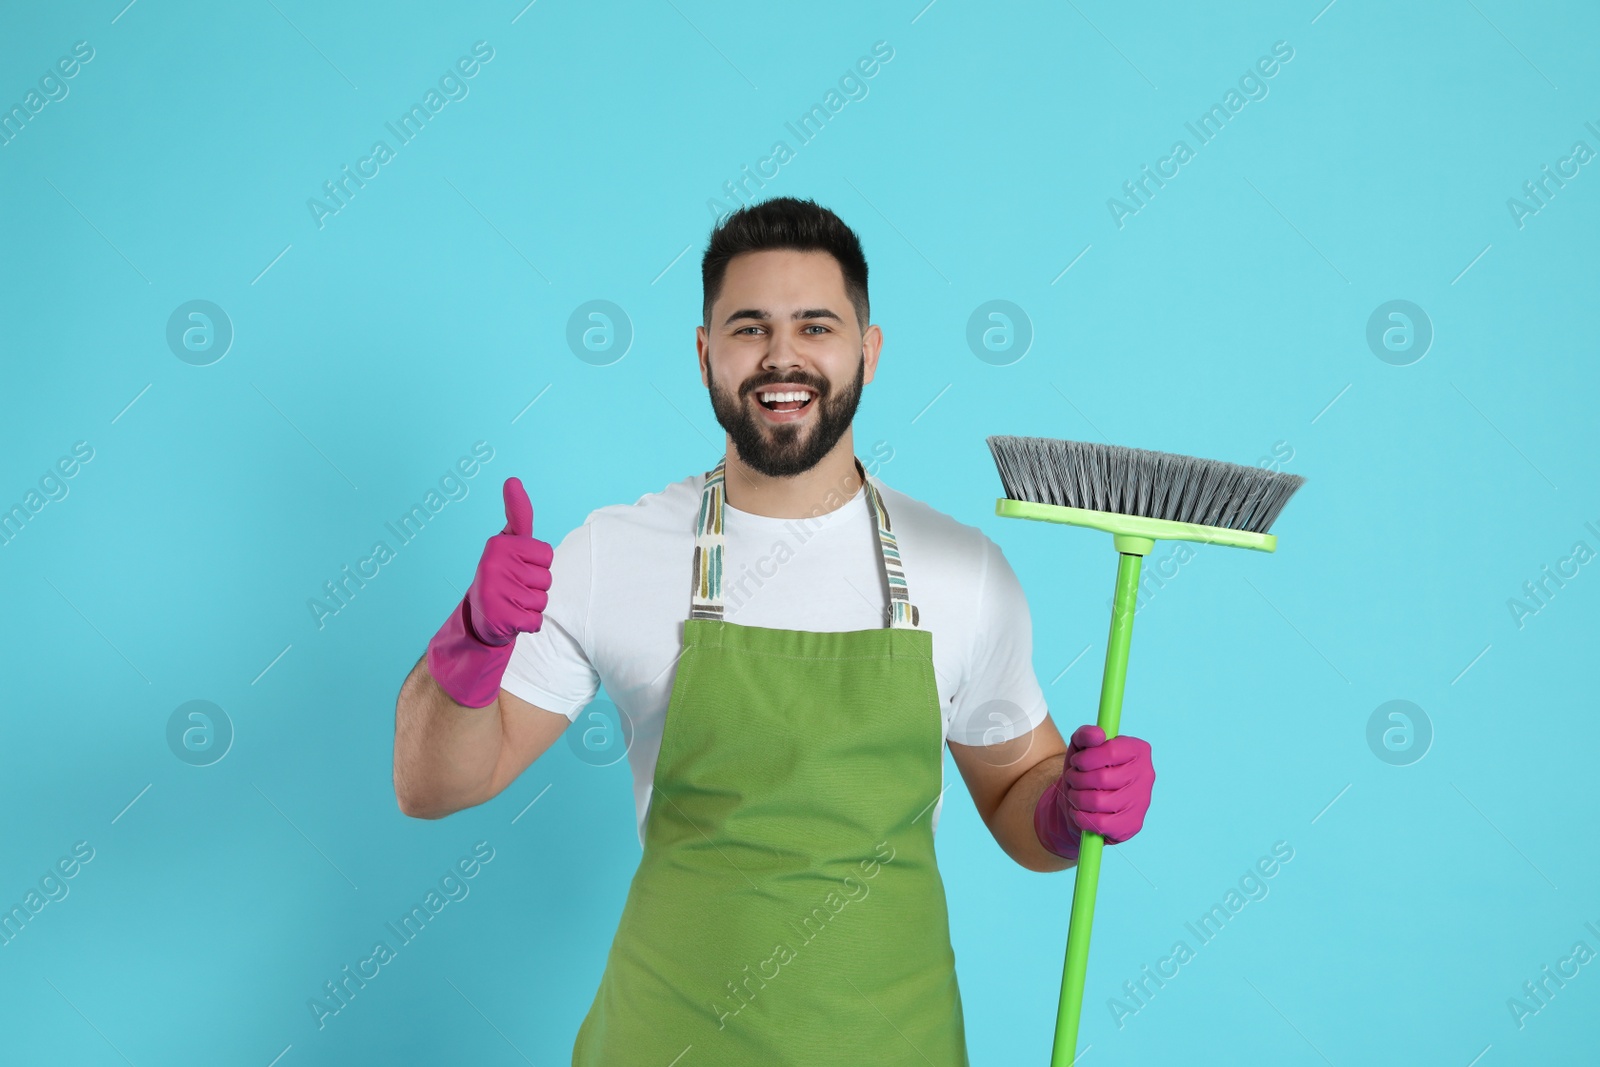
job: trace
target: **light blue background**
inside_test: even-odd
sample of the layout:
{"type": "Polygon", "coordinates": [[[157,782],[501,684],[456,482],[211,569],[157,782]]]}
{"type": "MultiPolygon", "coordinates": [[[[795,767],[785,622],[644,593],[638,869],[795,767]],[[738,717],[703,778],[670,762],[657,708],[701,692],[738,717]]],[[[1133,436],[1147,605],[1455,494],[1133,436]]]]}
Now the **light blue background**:
{"type": "MultiPolygon", "coordinates": [[[[1104,535],[996,518],[999,483],[983,437],[1008,432],[1106,441],[1248,463],[1291,450],[1285,469],[1310,479],[1279,521],[1277,555],[1202,548],[1139,613],[1123,727],[1152,741],[1159,777],[1146,830],[1106,860],[1083,1018],[1084,1063],[1541,1064],[1591,1062],[1600,1032],[1600,962],[1591,962],[1519,1029],[1506,1002],[1600,925],[1595,641],[1600,564],[1590,562],[1519,628],[1506,602],[1581,542],[1600,550],[1593,316],[1600,175],[1592,162],[1519,228],[1506,202],[1600,124],[1599,21],[1591,4],[1468,2],[1143,5],[806,4],[785,10],[689,0],[601,4],[208,4],[7,5],[0,42],[0,102],[8,108],[81,39],[95,56],[0,153],[0,305],[6,416],[0,423],[0,505],[17,503],[77,440],[95,455],[0,553],[6,623],[0,903],[11,906],[81,839],[96,855],[0,954],[1,1060],[85,1064],[563,1063],[593,993],[638,853],[625,765],[594,768],[559,744],[493,802],[434,823],[405,819],[391,793],[393,706],[398,686],[469,581],[483,539],[501,527],[500,481],[522,476],[543,538],[715,463],[723,443],[694,366],[709,199],[783,138],[797,154],[759,194],[816,197],[861,233],[886,348],[857,420],[857,454],[890,443],[879,476],[999,541],[1030,595],[1038,674],[1063,731],[1093,717],[1115,557],[1104,535]],[[320,1031],[306,1004],[480,840],[496,851],[470,888],[320,1031]],[[496,452],[470,486],[321,630],[306,605],[480,439],[496,452]],[[306,204],[481,39],[494,59],[322,229],[306,204]],[[1106,204],[1281,40],[1295,53],[1211,143],[1120,229],[1106,204]],[[1106,1003],[1177,940],[1280,840],[1295,858],[1120,1029],[1106,1003]],[[195,298],[220,304],[236,331],[226,358],[203,368],[176,359],[164,336],[173,309],[195,298]],[[195,698],[222,706],[237,734],[221,762],[194,768],[168,750],[167,719],[195,698]],[[1424,359],[1395,367],[1367,347],[1368,316],[1394,298],[1423,307],[1436,334],[1424,359]],[[1424,708],[1435,737],[1421,761],[1394,767],[1367,747],[1368,717],[1392,698],[1424,708]],[[622,306],[635,334],[627,355],[603,367],[568,348],[568,316],[595,298],[622,306]],[[1020,305],[1035,332],[1027,355],[998,366],[967,347],[968,316],[994,298],[1020,305]],[[894,55],[809,145],[785,130],[880,40],[894,55]]],[[[1047,1061],[1072,876],[1024,872],[997,850],[950,765],[940,846],[974,1065],[1047,1061]]]]}

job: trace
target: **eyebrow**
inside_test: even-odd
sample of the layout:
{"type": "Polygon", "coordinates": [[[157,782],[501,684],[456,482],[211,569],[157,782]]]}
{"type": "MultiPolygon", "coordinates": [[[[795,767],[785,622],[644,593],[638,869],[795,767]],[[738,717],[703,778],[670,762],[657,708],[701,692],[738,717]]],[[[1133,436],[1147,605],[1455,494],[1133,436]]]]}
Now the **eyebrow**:
{"type": "MultiPolygon", "coordinates": [[[[753,319],[764,321],[774,318],[773,314],[765,309],[748,308],[735,311],[723,322],[725,326],[741,319],[753,319]]],[[[830,319],[837,322],[842,321],[838,315],[826,308],[797,309],[790,318],[795,321],[805,319],[830,319]]]]}

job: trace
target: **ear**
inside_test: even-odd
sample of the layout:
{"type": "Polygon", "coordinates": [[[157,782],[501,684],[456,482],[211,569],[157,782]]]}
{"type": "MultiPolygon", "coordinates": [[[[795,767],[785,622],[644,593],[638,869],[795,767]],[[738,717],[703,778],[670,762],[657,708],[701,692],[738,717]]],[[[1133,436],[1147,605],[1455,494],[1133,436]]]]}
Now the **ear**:
{"type": "Polygon", "coordinates": [[[863,378],[863,385],[870,383],[874,378],[883,339],[881,329],[874,323],[868,327],[862,338],[862,351],[864,363],[863,378]]]}

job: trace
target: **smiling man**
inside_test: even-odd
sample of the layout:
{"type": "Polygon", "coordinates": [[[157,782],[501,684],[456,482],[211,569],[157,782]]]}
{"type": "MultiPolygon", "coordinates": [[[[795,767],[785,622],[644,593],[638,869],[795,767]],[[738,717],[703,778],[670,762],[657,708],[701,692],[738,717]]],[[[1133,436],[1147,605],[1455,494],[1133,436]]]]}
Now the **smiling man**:
{"type": "Polygon", "coordinates": [[[397,704],[395,790],[404,813],[436,819],[495,797],[560,736],[603,686],[626,719],[641,856],[595,998],[575,1040],[574,1065],[967,1064],[961,1004],[933,838],[942,807],[945,746],[998,846],[1029,871],[1058,871],[1073,865],[1082,829],[1122,842],[1141,829],[1155,779],[1147,743],[1084,725],[1064,744],[1033,671],[1030,610],[1013,570],[988,536],[887,485],[856,458],[851,425],[865,386],[874,380],[884,336],[869,316],[866,263],[855,233],[813,202],[779,197],[732,212],[713,232],[703,260],[704,319],[695,332],[701,377],[728,445],[715,465],[634,502],[598,508],[556,548],[532,536],[532,507],[516,477],[505,482],[506,527],[487,541],[472,585],[406,681],[397,704]]]}

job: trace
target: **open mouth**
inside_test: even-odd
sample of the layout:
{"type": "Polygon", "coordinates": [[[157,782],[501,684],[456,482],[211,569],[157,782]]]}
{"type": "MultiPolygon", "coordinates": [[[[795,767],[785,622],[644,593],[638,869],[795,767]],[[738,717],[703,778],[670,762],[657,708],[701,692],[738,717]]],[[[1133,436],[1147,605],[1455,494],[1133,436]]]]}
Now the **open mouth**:
{"type": "Polygon", "coordinates": [[[807,387],[787,386],[789,387],[758,389],[753,394],[758,404],[773,418],[781,420],[800,417],[809,410],[816,397],[815,393],[807,387]]]}

